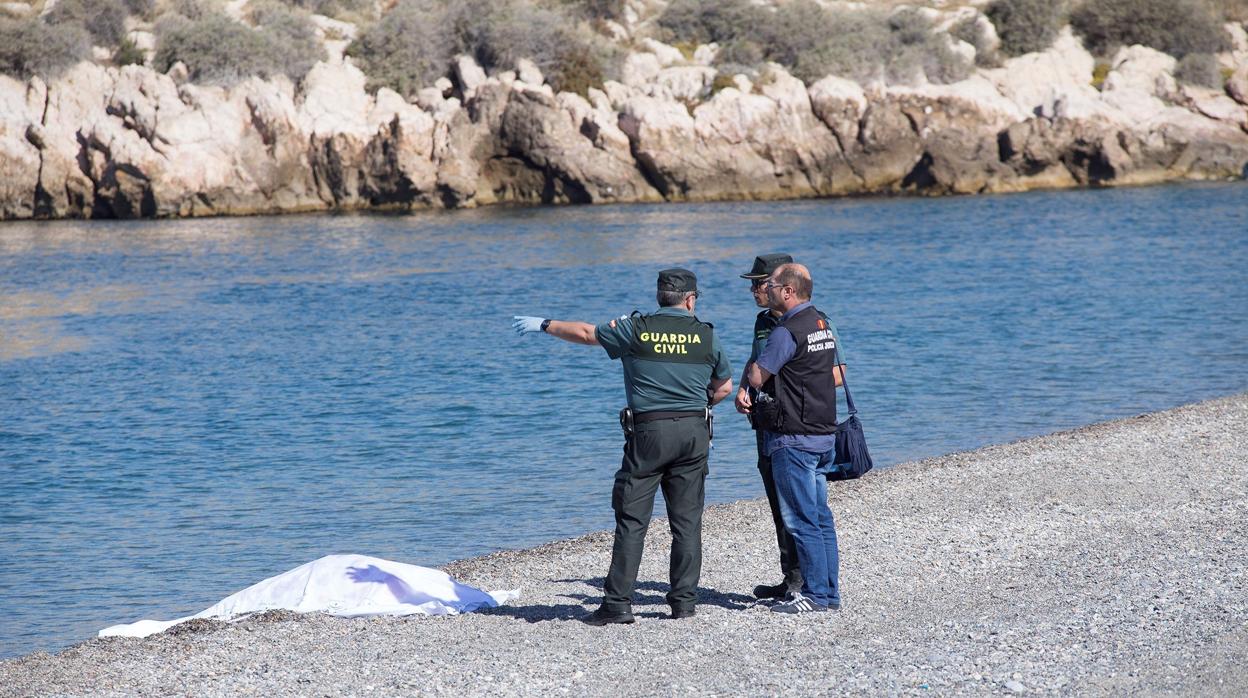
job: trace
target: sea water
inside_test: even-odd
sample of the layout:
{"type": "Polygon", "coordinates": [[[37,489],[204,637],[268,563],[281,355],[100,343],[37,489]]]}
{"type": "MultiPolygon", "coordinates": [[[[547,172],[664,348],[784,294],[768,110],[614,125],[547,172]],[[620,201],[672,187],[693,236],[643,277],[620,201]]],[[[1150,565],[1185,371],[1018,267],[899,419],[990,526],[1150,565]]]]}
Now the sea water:
{"type": "MultiPolygon", "coordinates": [[[[488,209],[403,215],[328,215],[157,221],[9,222],[0,229],[0,656],[64,647],[110,624],[193,614],[241,588],[329,553],[361,553],[425,566],[611,527],[610,490],[622,443],[616,416],[624,401],[620,367],[600,349],[511,332],[513,314],[599,322],[654,305],[655,272],[670,265],[694,269],[703,291],[697,315],[715,325],[739,377],[756,312],[743,274],[757,253],[790,252],[813,272],[816,304],[835,320],[848,362],[848,380],[879,467],[1248,390],[1248,184],[1232,183],[958,198],[846,199],[799,202],[488,209]]],[[[728,402],[719,407],[707,500],[720,502],[761,496],[752,432],[728,402]]]]}

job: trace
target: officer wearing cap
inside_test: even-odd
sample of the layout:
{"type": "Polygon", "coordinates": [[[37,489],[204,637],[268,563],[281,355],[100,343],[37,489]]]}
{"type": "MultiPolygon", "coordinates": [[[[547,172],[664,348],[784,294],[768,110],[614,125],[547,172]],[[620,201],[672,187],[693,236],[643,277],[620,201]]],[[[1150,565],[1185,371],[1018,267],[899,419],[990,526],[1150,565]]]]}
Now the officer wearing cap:
{"type": "MultiPolygon", "coordinates": [[[[752,590],[757,599],[784,598],[789,594],[800,592],[803,582],[796,545],[784,524],[772,472],[771,460],[764,448],[764,433],[751,417],[750,423],[756,434],[757,464],[773,519],[779,552],[782,581],[776,585],[760,584],[752,590]]],[[[750,271],[740,276],[751,281],[751,291],[756,306],[763,308],[756,317],[750,356],[744,367],[735,400],[735,406],[738,412],[749,415],[758,391],[751,387],[747,379],[749,370],[762,351],[773,329],[778,326],[781,311],[769,308],[767,289],[763,286],[771,274],[782,265],[792,263],[793,259],[789,254],[775,253],[756,256],[750,271]]],[[[834,327],[825,314],[819,311],[820,317],[827,323],[839,347],[839,338],[834,327]]]]}
{"type": "Polygon", "coordinates": [[[623,460],[614,480],[612,503],[616,521],[613,550],[601,607],[582,620],[592,625],[633,622],[632,597],[657,488],[662,488],[672,534],[670,589],[666,597],[674,619],[694,616],[701,565],[701,530],[710,436],[709,408],[732,393],[730,364],[711,325],[700,321],[693,315],[699,295],[696,277],[690,270],[676,268],[659,271],[656,298],[660,308],[647,316],[636,312],[599,325],[516,315],[513,327],[520,334],[543,332],[573,343],[603,346],[609,357],[622,362],[628,408],[620,414],[626,437],[623,460]]]}

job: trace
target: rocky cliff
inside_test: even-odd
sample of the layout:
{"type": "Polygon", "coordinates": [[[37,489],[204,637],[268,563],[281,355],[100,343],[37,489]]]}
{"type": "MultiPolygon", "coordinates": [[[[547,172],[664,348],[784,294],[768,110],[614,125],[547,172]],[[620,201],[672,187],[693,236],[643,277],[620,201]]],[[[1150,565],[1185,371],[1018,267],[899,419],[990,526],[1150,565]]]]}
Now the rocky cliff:
{"type": "Polygon", "coordinates": [[[771,199],[874,193],[960,194],[1246,176],[1248,154],[1248,40],[1238,36],[1237,67],[1224,92],[1176,83],[1174,58],[1139,45],[1118,51],[1100,88],[1092,87],[1094,59],[1068,31],[1048,51],[1015,58],[953,85],[866,88],[833,76],[807,86],[774,64],[754,83],[740,75],[724,88],[703,49],[689,59],[671,47],[648,40],[626,62],[623,79],[583,96],[552,91],[532,64],[490,77],[468,58],[460,58],[453,82],[444,79],[411,103],[393,91],[366,92],[364,75],[340,54],[316,66],[298,86],[286,80],[251,79],[229,89],[190,84],[176,66],[166,75],[138,65],[116,69],[83,62],[53,82],[0,78],[0,218],[188,216],[363,208],[467,207],[500,202],[585,203],[670,200],[771,199]]]}

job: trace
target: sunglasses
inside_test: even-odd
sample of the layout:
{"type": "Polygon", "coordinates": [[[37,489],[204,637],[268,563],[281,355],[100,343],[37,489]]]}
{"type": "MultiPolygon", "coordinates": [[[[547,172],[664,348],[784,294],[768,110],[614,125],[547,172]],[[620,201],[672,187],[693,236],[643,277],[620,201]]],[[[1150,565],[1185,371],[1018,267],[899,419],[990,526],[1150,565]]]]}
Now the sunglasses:
{"type": "Polygon", "coordinates": [[[780,284],[772,282],[766,279],[760,279],[758,280],[752,280],[751,287],[754,290],[762,289],[766,290],[772,288],[783,288],[787,286],[786,284],[780,284]]]}

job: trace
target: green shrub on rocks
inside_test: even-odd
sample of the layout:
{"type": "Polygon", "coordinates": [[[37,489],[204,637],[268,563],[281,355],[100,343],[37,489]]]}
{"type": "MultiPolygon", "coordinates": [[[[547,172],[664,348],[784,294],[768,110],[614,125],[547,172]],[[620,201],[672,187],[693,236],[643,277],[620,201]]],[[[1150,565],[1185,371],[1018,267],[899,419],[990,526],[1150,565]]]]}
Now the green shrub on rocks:
{"type": "Polygon", "coordinates": [[[194,20],[199,20],[214,14],[222,14],[224,10],[223,0],[170,0],[167,4],[168,14],[194,20]]]}
{"type": "Polygon", "coordinates": [[[15,21],[0,18],[0,73],[23,79],[38,76],[46,79],[57,75],[67,68],[90,56],[92,42],[90,34],[81,26],[75,23],[53,27],[37,19],[15,21]]]}
{"type": "Polygon", "coordinates": [[[156,7],[156,0],[124,0],[125,5],[131,14],[146,17],[150,16],[156,7]]]}
{"type": "Polygon", "coordinates": [[[1176,79],[1181,82],[1197,86],[1219,89],[1223,87],[1224,81],[1218,61],[1214,55],[1206,53],[1191,53],[1179,60],[1174,74],[1176,79]]]}
{"type": "Polygon", "coordinates": [[[986,34],[982,31],[975,17],[969,17],[958,22],[951,27],[949,33],[953,37],[969,44],[976,49],[975,61],[977,65],[990,68],[999,66],[1000,62],[997,54],[988,43],[986,34]]]}
{"type": "Polygon", "coordinates": [[[355,20],[372,17],[375,11],[375,0],[276,0],[288,7],[333,18],[355,20]]]}
{"type": "Polygon", "coordinates": [[[969,76],[970,63],[953,50],[947,37],[933,32],[932,23],[918,10],[903,8],[890,14],[877,11],[850,10],[834,11],[819,8],[825,19],[817,19],[815,13],[779,24],[780,31],[792,31],[798,37],[796,25],[818,26],[822,38],[797,49],[797,58],[790,64],[785,56],[774,54],[768,57],[786,66],[798,77],[809,83],[831,74],[848,77],[862,83],[881,81],[902,84],[913,84],[925,78],[936,83],[955,82],[969,76]]]}
{"type": "Polygon", "coordinates": [[[826,76],[830,57],[825,49],[829,47],[828,37],[835,35],[837,30],[835,17],[824,8],[811,0],[798,0],[778,7],[773,15],[755,25],[752,38],[754,43],[760,46],[766,59],[783,65],[795,76],[810,83],[826,76]]]}
{"type": "Polygon", "coordinates": [[[1212,0],[1213,9],[1228,22],[1248,22],[1248,0],[1212,0]]]}
{"type": "Polygon", "coordinates": [[[564,4],[591,19],[598,20],[618,20],[623,17],[625,4],[624,0],[561,0],[564,4]]]}
{"type": "Polygon", "coordinates": [[[270,47],[279,63],[281,73],[294,77],[303,77],[317,62],[326,59],[325,48],[318,36],[314,25],[306,12],[294,10],[273,3],[266,5],[258,5],[252,11],[252,18],[257,28],[271,40],[270,47]]]}
{"type": "Polygon", "coordinates": [[[685,40],[700,43],[716,42],[722,44],[741,39],[756,40],[754,29],[767,20],[768,11],[755,5],[749,0],[673,0],[657,19],[657,24],[663,31],[663,38],[668,41],[685,40]]]}
{"type": "MultiPolygon", "coordinates": [[[[679,30],[687,34],[678,38],[721,41],[715,63],[724,71],[755,74],[762,61],[773,61],[784,66],[795,76],[810,84],[828,75],[840,75],[860,82],[883,81],[912,83],[922,75],[934,82],[952,82],[965,78],[970,72],[970,63],[954,51],[947,37],[934,33],[932,23],[919,11],[904,8],[890,14],[875,10],[828,9],[814,0],[794,0],[777,7],[774,11],[751,9],[751,23],[727,29],[720,25],[723,8],[708,10],[705,6],[713,3],[685,0],[682,6],[675,3],[668,10],[680,9],[682,14],[667,23],[669,40],[679,30]]],[[[745,12],[730,2],[726,10],[745,12]]]]}
{"type": "Polygon", "coordinates": [[[433,2],[402,2],[356,38],[348,48],[347,54],[354,58],[369,77],[369,85],[372,90],[384,86],[408,96],[447,73],[455,47],[455,38],[442,29],[442,9],[433,2]]]}
{"type": "Polygon", "coordinates": [[[1108,75],[1111,70],[1111,65],[1106,61],[1100,60],[1095,62],[1092,76],[1091,85],[1098,90],[1101,90],[1108,75]]]}
{"type": "Polygon", "coordinates": [[[569,17],[558,10],[523,2],[490,2],[486,0],[447,3],[447,24],[453,28],[458,41],[456,51],[471,55],[485,70],[512,69],[519,59],[526,58],[532,61],[545,73],[549,73],[560,62],[568,36],[569,17]]]}
{"type": "Polygon", "coordinates": [[[212,84],[229,85],[252,76],[269,77],[282,74],[299,80],[315,62],[323,57],[323,50],[306,17],[273,14],[255,30],[222,14],[210,13],[193,20],[179,15],[166,16],[157,26],[157,48],[153,63],[157,70],[167,71],[178,60],[185,64],[193,81],[212,84]]]}
{"type": "Polygon", "coordinates": [[[123,0],[59,0],[44,19],[50,26],[61,27],[71,24],[80,25],[88,31],[97,44],[107,46],[118,45],[125,33],[125,20],[131,11],[123,0]]]}
{"type": "Polygon", "coordinates": [[[817,79],[825,75],[836,75],[849,78],[861,83],[886,79],[893,40],[885,14],[873,11],[841,11],[830,14],[832,30],[822,41],[807,50],[814,55],[805,62],[812,69],[809,78],[817,79]]]}
{"type": "Polygon", "coordinates": [[[585,93],[590,86],[600,86],[618,61],[615,49],[581,25],[577,16],[564,5],[542,5],[522,0],[495,2],[487,0],[404,0],[363,33],[347,50],[370,78],[370,87],[387,86],[407,96],[450,72],[454,55],[469,54],[488,72],[514,69],[519,59],[531,59],[554,89],[585,93]]]}
{"type": "Polygon", "coordinates": [[[112,57],[113,64],[117,66],[134,65],[144,65],[146,58],[145,53],[130,38],[123,38],[112,57]]]}
{"type": "Polygon", "coordinates": [[[1180,58],[1192,53],[1214,53],[1224,48],[1225,39],[1219,14],[1209,5],[1201,0],[1089,0],[1071,13],[1071,24],[1075,31],[1082,36],[1085,44],[1093,52],[1105,54],[1120,46],[1142,44],[1180,58]]]}
{"type": "Polygon", "coordinates": [[[1055,41],[1062,22],[1062,2],[1053,0],[994,0],[988,7],[985,13],[993,24],[1001,41],[1001,50],[1008,55],[1015,56],[1047,49],[1055,41]]]}
{"type": "Polygon", "coordinates": [[[932,22],[920,12],[912,8],[902,8],[891,15],[888,19],[890,41],[886,56],[886,64],[889,81],[906,84],[917,82],[922,76],[934,83],[952,83],[969,77],[971,69],[970,63],[953,49],[949,40],[933,32],[932,22]]]}

